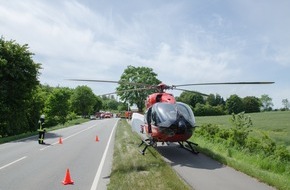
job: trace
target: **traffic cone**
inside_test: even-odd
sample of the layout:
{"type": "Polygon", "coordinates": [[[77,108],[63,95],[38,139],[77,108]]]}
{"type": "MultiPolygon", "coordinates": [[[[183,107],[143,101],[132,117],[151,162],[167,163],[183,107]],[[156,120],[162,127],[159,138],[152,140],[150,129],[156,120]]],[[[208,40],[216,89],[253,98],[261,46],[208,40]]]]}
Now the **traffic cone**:
{"type": "Polygon", "coordinates": [[[99,138],[100,137],[96,136],[96,142],[99,142],[99,138]]]}
{"type": "Polygon", "coordinates": [[[65,185],[72,184],[74,184],[74,181],[71,179],[69,169],[68,170],[67,168],[66,173],[64,180],[61,182],[65,185]]]}
{"type": "Polygon", "coordinates": [[[60,136],[59,140],[59,144],[62,144],[62,138],[60,136]]]}

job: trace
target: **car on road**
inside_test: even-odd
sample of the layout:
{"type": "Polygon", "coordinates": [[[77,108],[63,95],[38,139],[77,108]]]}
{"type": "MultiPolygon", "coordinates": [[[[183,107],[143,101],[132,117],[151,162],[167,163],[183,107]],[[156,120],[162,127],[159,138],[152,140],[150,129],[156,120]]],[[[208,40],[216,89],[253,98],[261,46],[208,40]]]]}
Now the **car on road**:
{"type": "Polygon", "coordinates": [[[94,115],[90,115],[90,120],[96,120],[96,116],[94,115]]]}
{"type": "Polygon", "coordinates": [[[113,115],[111,114],[113,113],[107,112],[104,114],[104,118],[112,118],[113,115]]]}

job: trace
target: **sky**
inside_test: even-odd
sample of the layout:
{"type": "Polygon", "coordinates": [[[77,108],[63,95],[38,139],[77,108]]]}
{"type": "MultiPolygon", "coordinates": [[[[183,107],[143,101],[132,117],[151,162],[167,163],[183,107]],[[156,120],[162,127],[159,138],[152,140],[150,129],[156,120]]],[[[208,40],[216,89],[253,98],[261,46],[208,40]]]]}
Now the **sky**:
{"type": "MultiPolygon", "coordinates": [[[[33,60],[42,65],[41,73],[39,77],[41,84],[74,88],[81,85],[88,85],[96,95],[114,92],[117,85],[105,83],[76,82],[65,80],[70,78],[79,79],[119,80],[125,69],[130,65],[137,67],[150,67],[157,74],[157,78],[168,85],[176,85],[189,83],[255,81],[272,81],[276,84],[263,85],[189,86],[187,90],[193,90],[208,94],[219,94],[226,100],[231,94],[236,94],[242,98],[248,96],[255,96],[260,98],[264,93],[271,98],[275,108],[283,108],[282,99],[290,99],[290,18],[290,0],[157,0],[148,0],[144,1],[128,0],[117,1],[109,0],[0,0],[0,35],[6,40],[14,40],[21,45],[28,44],[30,52],[34,53],[33,60]]],[[[180,96],[180,91],[169,91],[176,96],[180,96]]]]}

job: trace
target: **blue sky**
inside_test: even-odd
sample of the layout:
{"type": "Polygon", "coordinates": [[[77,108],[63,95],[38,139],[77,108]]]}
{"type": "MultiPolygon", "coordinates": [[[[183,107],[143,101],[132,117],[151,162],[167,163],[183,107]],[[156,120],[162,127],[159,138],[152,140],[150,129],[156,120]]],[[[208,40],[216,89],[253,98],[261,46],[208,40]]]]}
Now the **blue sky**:
{"type": "MultiPolygon", "coordinates": [[[[274,107],[278,108],[282,107],[281,101],[286,98],[290,101],[289,75],[290,67],[290,1],[286,0],[153,0],[140,1],[126,0],[121,1],[103,0],[14,0],[10,1],[0,0],[0,34],[7,40],[14,40],[21,44],[28,44],[30,51],[34,53],[34,60],[42,64],[40,80],[43,85],[75,87],[79,85],[86,85],[92,88],[95,94],[102,94],[112,92],[116,89],[116,84],[108,84],[73,82],[65,80],[71,78],[97,79],[108,80],[119,80],[121,75],[128,65],[150,67],[157,74],[159,79],[169,85],[176,84],[210,82],[261,81],[275,81],[274,85],[244,85],[222,86],[192,86],[187,89],[208,93],[219,94],[226,99],[232,94],[236,94],[242,97],[268,95],[273,99],[274,107]]],[[[178,96],[180,92],[171,91],[178,96]]]]}

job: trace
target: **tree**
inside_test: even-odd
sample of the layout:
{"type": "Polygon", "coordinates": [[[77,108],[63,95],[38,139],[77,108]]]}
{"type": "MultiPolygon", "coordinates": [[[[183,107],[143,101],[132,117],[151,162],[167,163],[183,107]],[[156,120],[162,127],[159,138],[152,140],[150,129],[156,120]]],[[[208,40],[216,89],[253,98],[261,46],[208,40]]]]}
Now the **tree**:
{"type": "Polygon", "coordinates": [[[41,86],[43,85],[39,85],[33,92],[32,95],[31,100],[29,104],[27,114],[29,125],[29,131],[35,131],[39,128],[38,124],[39,118],[40,120],[40,115],[44,113],[45,103],[46,100],[48,96],[48,93],[44,90],[47,90],[41,86]]]}
{"type": "Polygon", "coordinates": [[[147,86],[129,84],[129,82],[132,83],[140,83],[150,85],[156,85],[162,82],[157,79],[157,74],[153,72],[153,68],[143,67],[135,67],[130,65],[126,68],[121,76],[120,81],[124,81],[124,83],[119,83],[121,84],[117,87],[118,95],[119,95],[121,100],[127,102],[131,105],[136,104],[139,112],[142,112],[144,108],[145,104],[144,102],[148,95],[154,92],[154,90],[145,90],[127,91],[129,90],[133,90],[135,89],[147,87],[147,86]]]}
{"type": "Polygon", "coordinates": [[[225,115],[225,113],[222,105],[214,106],[212,106],[208,104],[203,104],[197,103],[194,109],[194,114],[197,116],[210,116],[221,115],[225,115]]]}
{"type": "Polygon", "coordinates": [[[284,99],[283,98],[282,103],[284,107],[284,110],[289,110],[290,104],[288,100],[289,99],[284,99]]]}
{"type": "Polygon", "coordinates": [[[96,97],[91,88],[90,88],[86,86],[78,86],[74,91],[74,92],[71,98],[72,110],[76,112],[77,114],[81,114],[82,116],[86,116],[93,112],[94,111],[93,109],[96,103],[96,97]]]}
{"type": "Polygon", "coordinates": [[[107,99],[103,100],[102,106],[103,104],[103,109],[110,110],[116,110],[118,109],[118,105],[119,105],[117,101],[114,99],[107,99]]]}
{"type": "Polygon", "coordinates": [[[260,100],[256,97],[252,96],[248,96],[244,98],[243,99],[244,111],[247,113],[260,112],[260,108],[261,106],[260,100]]]}
{"type": "Polygon", "coordinates": [[[244,108],[243,107],[243,102],[242,100],[238,95],[234,94],[235,95],[231,95],[226,101],[226,108],[228,113],[230,114],[234,113],[235,114],[242,112],[244,108]]]}
{"type": "Polygon", "coordinates": [[[20,45],[13,41],[6,41],[2,36],[0,39],[0,136],[7,136],[18,134],[27,131],[29,128],[29,119],[27,113],[34,91],[39,84],[38,78],[39,74],[40,64],[36,63],[32,60],[32,54],[28,49],[28,44],[20,45]]]}
{"type": "Polygon", "coordinates": [[[265,111],[271,111],[272,109],[273,104],[272,101],[272,97],[271,99],[268,95],[264,94],[265,95],[262,95],[260,99],[262,106],[262,110],[265,111]]]}
{"type": "Polygon", "coordinates": [[[215,94],[209,94],[209,95],[206,100],[206,104],[207,103],[212,106],[225,105],[225,102],[223,98],[218,94],[214,95],[215,94]]]}
{"type": "Polygon", "coordinates": [[[97,112],[98,112],[102,109],[103,105],[101,98],[98,96],[96,96],[96,99],[95,104],[93,108],[94,111],[97,112]]]}
{"type": "Polygon", "coordinates": [[[118,109],[119,112],[124,111],[129,111],[127,110],[131,108],[129,108],[127,103],[119,102],[118,109]]]}
{"type": "Polygon", "coordinates": [[[176,98],[178,102],[179,101],[180,101],[189,105],[193,108],[195,108],[197,103],[201,104],[205,104],[205,102],[203,96],[199,94],[193,92],[186,91],[182,92],[178,98],[176,98]]]}
{"type": "Polygon", "coordinates": [[[70,89],[66,88],[62,88],[58,87],[58,88],[53,89],[52,93],[49,96],[47,100],[46,105],[45,112],[47,117],[47,121],[48,125],[54,125],[59,123],[63,124],[66,122],[68,114],[69,114],[70,110],[70,103],[69,101],[72,93],[70,89]]]}

